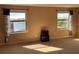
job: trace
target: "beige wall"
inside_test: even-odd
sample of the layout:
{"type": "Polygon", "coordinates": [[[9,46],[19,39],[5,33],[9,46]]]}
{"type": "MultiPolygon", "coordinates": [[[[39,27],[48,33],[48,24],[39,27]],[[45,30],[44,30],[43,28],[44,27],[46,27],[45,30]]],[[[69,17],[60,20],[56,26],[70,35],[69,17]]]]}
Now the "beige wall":
{"type": "MultiPolygon", "coordinates": [[[[70,10],[70,8],[58,8],[44,7],[30,7],[16,6],[11,6],[7,5],[9,6],[3,6],[4,8],[17,9],[28,9],[28,16],[29,16],[27,20],[27,32],[25,33],[21,33],[11,34],[11,36],[9,38],[9,42],[7,43],[11,43],[14,42],[12,43],[20,42],[25,41],[23,42],[34,41],[39,40],[40,35],[40,31],[43,26],[46,26],[48,28],[51,41],[52,40],[57,38],[61,38],[68,37],[69,36],[69,32],[66,30],[61,30],[57,29],[57,24],[56,20],[57,22],[56,17],[56,10],[70,10]]],[[[77,9],[73,8],[72,9],[74,12],[72,24],[73,24],[73,32],[73,36],[74,38],[76,34],[76,30],[75,32],[76,28],[75,26],[77,25],[74,25],[75,22],[76,24],[76,10],[77,9]]],[[[0,37],[2,40],[2,37],[5,38],[3,37],[4,35],[1,36],[2,33],[3,35],[3,32],[1,29],[0,32],[1,30],[0,37]]],[[[0,22],[0,27],[3,27],[2,23],[4,22],[0,22]]],[[[0,18],[1,20],[0,21],[4,20],[1,18],[0,18]]],[[[1,14],[0,16],[2,16],[1,14]]]]}
{"type": "Polygon", "coordinates": [[[0,7],[0,44],[3,44],[4,42],[5,37],[4,30],[4,24],[3,15],[1,14],[3,14],[1,6],[0,7]]]}
{"type": "Polygon", "coordinates": [[[78,7],[76,13],[77,13],[76,17],[77,15],[76,26],[76,37],[79,38],[79,9],[78,7]]]}

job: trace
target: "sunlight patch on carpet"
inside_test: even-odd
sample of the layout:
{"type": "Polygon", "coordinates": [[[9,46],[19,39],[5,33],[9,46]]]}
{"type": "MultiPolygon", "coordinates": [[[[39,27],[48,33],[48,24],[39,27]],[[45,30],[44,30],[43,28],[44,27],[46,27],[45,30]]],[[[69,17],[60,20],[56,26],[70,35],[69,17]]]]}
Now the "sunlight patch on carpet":
{"type": "Polygon", "coordinates": [[[32,45],[22,46],[25,48],[31,49],[42,52],[50,52],[54,51],[63,50],[62,48],[55,47],[51,46],[53,47],[47,45],[39,44],[36,44],[32,45]]]}
{"type": "Polygon", "coordinates": [[[76,41],[79,41],[78,37],[77,39],[73,39],[76,41]]]}

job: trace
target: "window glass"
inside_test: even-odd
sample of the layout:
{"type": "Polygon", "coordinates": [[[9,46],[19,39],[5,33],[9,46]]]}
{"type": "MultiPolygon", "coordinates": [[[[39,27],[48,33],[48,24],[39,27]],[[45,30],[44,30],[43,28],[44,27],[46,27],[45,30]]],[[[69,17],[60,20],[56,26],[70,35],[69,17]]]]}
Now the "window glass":
{"type": "Polygon", "coordinates": [[[25,20],[25,13],[19,13],[21,12],[15,13],[17,12],[11,12],[10,15],[10,20],[25,20]]]}
{"type": "Polygon", "coordinates": [[[57,12],[57,28],[63,29],[67,29],[69,25],[69,19],[70,15],[69,12],[61,11],[63,12],[57,12]]]}
{"type": "Polygon", "coordinates": [[[26,27],[24,26],[26,25],[25,22],[13,22],[13,26],[14,32],[16,32],[25,31],[26,27]]]}
{"type": "Polygon", "coordinates": [[[10,28],[11,32],[22,32],[26,31],[26,20],[25,22],[26,18],[26,14],[25,11],[21,10],[11,10],[10,13],[10,28]]]}

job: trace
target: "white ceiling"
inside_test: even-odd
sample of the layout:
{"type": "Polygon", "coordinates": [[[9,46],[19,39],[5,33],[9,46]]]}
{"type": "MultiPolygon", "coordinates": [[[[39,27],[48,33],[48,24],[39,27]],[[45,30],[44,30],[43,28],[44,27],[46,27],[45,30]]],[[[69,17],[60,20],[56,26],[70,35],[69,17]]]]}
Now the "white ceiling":
{"type": "Polygon", "coordinates": [[[46,7],[79,7],[79,4],[22,4],[22,6],[33,6],[46,7]]]}

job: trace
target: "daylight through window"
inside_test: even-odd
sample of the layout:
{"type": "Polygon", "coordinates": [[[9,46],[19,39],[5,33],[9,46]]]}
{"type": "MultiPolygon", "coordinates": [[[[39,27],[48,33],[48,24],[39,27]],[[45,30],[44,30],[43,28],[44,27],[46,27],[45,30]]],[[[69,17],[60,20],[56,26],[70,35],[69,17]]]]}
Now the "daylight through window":
{"type": "Polygon", "coordinates": [[[10,28],[11,32],[22,32],[26,31],[26,14],[24,10],[11,10],[10,13],[10,28]]]}
{"type": "Polygon", "coordinates": [[[66,29],[70,30],[71,28],[71,16],[69,12],[70,11],[57,11],[57,28],[62,29],[66,29]]]}

